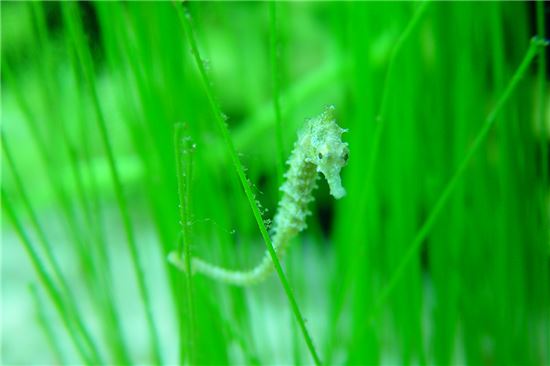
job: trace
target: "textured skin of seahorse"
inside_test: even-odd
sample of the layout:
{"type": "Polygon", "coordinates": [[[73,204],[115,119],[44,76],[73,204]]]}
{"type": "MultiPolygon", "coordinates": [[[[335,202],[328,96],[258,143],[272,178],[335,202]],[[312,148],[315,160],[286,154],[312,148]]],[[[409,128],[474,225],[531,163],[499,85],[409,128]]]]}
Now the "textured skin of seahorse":
{"type": "MultiPolygon", "coordinates": [[[[345,195],[345,190],[341,184],[340,171],[342,167],[346,165],[348,157],[348,144],[342,141],[342,134],[346,131],[337,125],[334,116],[334,107],[328,106],[322,114],[315,118],[309,120],[299,134],[288,162],[289,168],[285,175],[285,181],[281,188],[283,193],[274,220],[272,235],[272,243],[279,259],[283,256],[292,238],[307,227],[306,219],[311,213],[308,208],[310,202],[314,200],[312,193],[316,186],[318,173],[322,173],[328,184],[331,195],[338,199],[345,195]]],[[[274,269],[270,255],[267,251],[259,264],[251,270],[245,271],[235,271],[216,266],[198,258],[192,258],[191,264],[192,272],[198,272],[223,282],[239,286],[255,284],[265,279],[274,269]]],[[[180,269],[185,270],[185,261],[174,252],[169,255],[169,260],[180,269]]]]}

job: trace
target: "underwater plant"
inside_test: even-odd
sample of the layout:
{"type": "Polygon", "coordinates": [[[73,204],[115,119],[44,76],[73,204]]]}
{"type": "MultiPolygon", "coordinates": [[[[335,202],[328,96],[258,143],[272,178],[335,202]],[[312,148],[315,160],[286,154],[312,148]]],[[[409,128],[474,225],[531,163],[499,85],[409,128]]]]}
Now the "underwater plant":
{"type": "Polygon", "coordinates": [[[1,2],[1,97],[2,315],[0,364],[172,365],[451,365],[549,365],[550,281],[549,163],[548,2],[441,2],[428,0],[416,2],[8,2],[1,2]]]}

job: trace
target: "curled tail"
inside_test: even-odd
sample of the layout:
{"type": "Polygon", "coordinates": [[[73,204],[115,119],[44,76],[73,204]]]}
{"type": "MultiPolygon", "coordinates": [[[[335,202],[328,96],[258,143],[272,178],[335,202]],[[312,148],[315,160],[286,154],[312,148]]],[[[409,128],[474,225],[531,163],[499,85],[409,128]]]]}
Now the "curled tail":
{"type": "MultiPolygon", "coordinates": [[[[242,271],[232,270],[220,267],[195,257],[191,259],[191,272],[194,273],[198,272],[217,280],[237,286],[244,286],[253,285],[263,281],[266,277],[272,273],[273,269],[272,261],[268,253],[266,253],[260,263],[255,267],[247,271],[242,271]]],[[[180,257],[176,251],[169,253],[168,261],[178,268],[187,272],[185,257],[180,257]]]]}

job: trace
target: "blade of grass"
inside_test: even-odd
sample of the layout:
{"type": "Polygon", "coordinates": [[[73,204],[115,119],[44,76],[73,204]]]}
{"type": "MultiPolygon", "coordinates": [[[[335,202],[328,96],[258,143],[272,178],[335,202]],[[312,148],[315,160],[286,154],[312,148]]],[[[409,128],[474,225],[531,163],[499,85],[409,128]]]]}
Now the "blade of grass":
{"type": "Polygon", "coordinates": [[[54,280],[49,274],[44,263],[41,259],[37,249],[24,227],[5,190],[3,186],[1,188],[2,202],[2,206],[13,224],[16,232],[20,238],[23,245],[28,254],[40,280],[54,304],[64,324],[71,339],[83,361],[88,365],[101,364],[101,359],[85,345],[73,323],[73,314],[67,307],[64,301],[61,293],[57,287],[54,280]]]}
{"type": "Polygon", "coordinates": [[[151,303],[140,258],[140,255],[134,233],[133,225],[129,214],[129,210],[117,167],[114,154],[108,132],[106,121],[101,108],[98,94],[95,82],[95,74],[89,48],[85,47],[87,43],[83,31],[81,21],[76,5],[72,3],[64,3],[62,7],[63,18],[67,26],[73,46],[76,52],[87,87],[92,100],[100,135],[106,152],[109,168],[113,183],[117,203],[123,223],[124,231],[131,256],[132,265],[136,276],[139,291],[142,301],[146,317],[147,324],[152,342],[153,360],[158,364],[162,364],[162,358],[160,350],[160,342],[153,315],[151,303]]]}
{"type": "MultiPolygon", "coordinates": [[[[547,94],[548,96],[546,77],[546,69],[548,60],[546,52],[542,51],[540,55],[537,73],[538,83],[538,101],[539,105],[538,116],[538,122],[540,130],[541,142],[542,146],[541,151],[542,158],[540,163],[541,165],[542,183],[541,196],[542,226],[540,232],[542,239],[542,243],[548,243],[546,252],[550,253],[550,239],[549,241],[550,230],[547,226],[548,219],[547,216],[548,208],[546,196],[548,195],[550,174],[549,176],[549,143],[550,135],[548,129],[548,121],[546,115],[547,110],[546,108],[547,94]]],[[[545,11],[545,2],[541,0],[536,1],[536,18],[537,36],[541,39],[546,39],[545,29],[548,20],[545,11]]],[[[545,344],[550,344],[550,314],[547,315],[545,320],[548,326],[547,331],[542,338],[545,344]]],[[[548,305],[549,301],[549,295],[547,291],[543,291],[542,298],[543,303],[548,305]]],[[[547,361],[550,359],[550,349],[547,348],[544,356],[547,361]]],[[[546,271],[546,277],[548,278],[548,271],[546,271]]]]}
{"type": "Polygon", "coordinates": [[[420,229],[397,267],[393,272],[388,282],[380,294],[376,303],[370,311],[369,323],[377,315],[393,290],[401,278],[406,268],[417,255],[423,243],[451,195],[455,187],[461,178],[473,157],[480,148],[497,119],[498,114],[510,97],[535,57],[548,43],[539,38],[534,38],[520,65],[493,108],[485,120],[482,127],[474,139],[472,144],[456,170],[448,182],[431,210],[429,215],[420,229]]]}
{"type": "MultiPolygon", "coordinates": [[[[103,38],[109,67],[115,74],[123,70],[120,81],[127,89],[135,91],[135,104],[131,94],[121,94],[118,103],[123,105],[128,103],[132,104],[131,116],[125,118],[127,129],[135,150],[140,158],[146,172],[143,180],[146,187],[146,195],[163,253],[167,254],[172,248],[176,235],[175,225],[169,225],[175,216],[173,210],[174,204],[172,185],[167,183],[174,177],[172,162],[159,152],[166,149],[167,143],[158,141],[158,135],[163,136],[163,131],[157,132],[159,125],[164,125],[161,121],[165,119],[162,115],[163,111],[154,100],[162,99],[151,90],[151,85],[155,83],[150,78],[154,73],[140,54],[138,32],[140,21],[133,18],[133,9],[139,6],[135,4],[109,3],[98,3],[98,9],[103,38]],[[125,25],[124,29],[120,29],[117,25],[112,22],[113,16],[125,25]],[[164,195],[159,195],[158,191],[163,191],[164,195]]],[[[171,295],[174,306],[179,317],[178,322],[182,325],[185,304],[181,300],[181,273],[172,266],[163,266],[163,270],[167,273],[172,291],[171,295]]]]}
{"type": "MultiPolygon", "coordinates": [[[[52,154],[39,130],[39,119],[36,117],[24,96],[20,86],[13,77],[11,67],[7,62],[3,64],[3,77],[5,77],[8,84],[22,113],[31,133],[31,137],[38,149],[39,155],[45,168],[46,176],[56,198],[61,206],[64,217],[65,228],[73,240],[73,244],[77,247],[79,253],[86,253],[86,239],[80,229],[81,226],[78,222],[67,191],[61,183],[58,176],[55,174],[57,170],[57,166],[52,154]]],[[[86,273],[93,272],[93,264],[87,255],[79,255],[79,260],[86,273]]],[[[58,127],[52,127],[53,130],[58,127]]]]}
{"type": "MultiPolygon", "coordinates": [[[[78,161],[76,148],[71,144],[68,152],[70,156],[71,169],[73,174],[81,207],[84,213],[85,227],[82,231],[87,231],[91,247],[90,256],[96,256],[96,264],[97,268],[93,285],[102,296],[98,296],[102,310],[102,315],[105,320],[103,330],[108,340],[108,344],[113,350],[114,362],[122,364],[132,364],[128,351],[128,346],[121,325],[121,317],[114,300],[113,273],[107,238],[103,225],[101,206],[99,202],[96,173],[91,169],[88,173],[88,179],[91,188],[87,192],[84,186],[83,168],[90,165],[90,135],[84,126],[87,126],[83,112],[84,108],[82,104],[78,107],[80,123],[79,140],[82,153],[82,162],[78,161]],[[90,197],[86,194],[90,192],[90,197]]],[[[78,68],[76,64],[75,56],[72,52],[70,57],[75,80],[78,80],[78,68]]],[[[68,142],[66,131],[64,139],[68,142]]],[[[79,84],[76,90],[81,90],[79,84]]]]}
{"type": "MultiPolygon", "coordinates": [[[[174,221],[177,196],[177,178],[174,169],[176,163],[166,157],[165,152],[172,146],[166,142],[166,131],[172,124],[172,118],[165,114],[169,113],[164,104],[158,103],[178,95],[180,88],[170,91],[170,82],[163,82],[163,97],[156,91],[154,86],[158,81],[154,75],[159,67],[157,60],[175,59],[166,55],[150,60],[142,56],[143,50],[143,30],[139,15],[144,10],[141,4],[100,3],[98,8],[102,34],[109,66],[114,73],[126,70],[120,74],[122,85],[135,92],[135,102],[130,93],[121,95],[119,104],[132,103],[132,114],[124,119],[135,150],[140,158],[146,172],[144,179],[146,194],[163,254],[168,254],[177,238],[176,230],[177,226],[170,224],[174,221]],[[123,30],[112,22],[113,16],[126,25],[123,30]],[[158,195],[161,190],[164,194],[158,195]]],[[[174,306],[182,342],[186,339],[184,332],[187,303],[182,300],[185,290],[181,272],[172,266],[164,265],[163,269],[168,276],[171,289],[171,295],[174,306]]],[[[151,14],[146,15],[151,21],[150,27],[161,30],[156,23],[159,19],[163,22],[170,24],[170,18],[166,19],[164,14],[172,10],[170,4],[150,6],[151,14]],[[155,13],[160,10],[160,14],[155,13]]],[[[155,42],[152,46],[156,47],[155,53],[164,54],[164,46],[155,42]]],[[[180,341],[180,357],[187,351],[180,341]]],[[[178,27],[177,19],[174,14],[174,27],[178,27]]],[[[197,347],[195,337],[193,337],[193,348],[197,347]]],[[[174,136],[172,130],[169,138],[173,141],[174,136]]],[[[176,73],[174,80],[181,80],[176,73]]],[[[192,357],[196,361],[195,351],[192,357]]],[[[163,63],[161,69],[166,68],[163,63]]]]}
{"type": "MultiPolygon", "coordinates": [[[[545,116],[546,110],[545,105],[546,97],[545,99],[546,91],[546,78],[547,56],[546,52],[542,52],[540,55],[537,73],[539,91],[538,89],[539,105],[539,123],[541,130],[540,132],[543,139],[543,148],[541,165],[543,170],[543,184],[546,189],[548,186],[548,170],[549,166],[548,161],[548,145],[547,122],[545,116]]],[[[546,20],[544,6],[544,1],[538,0],[536,3],[536,12],[537,34],[540,39],[546,39],[545,28],[546,30],[546,20]]]]}
{"type": "MultiPolygon", "coordinates": [[[[178,191],[180,202],[179,206],[180,214],[181,240],[183,244],[182,252],[185,259],[187,268],[191,268],[191,251],[189,239],[190,237],[189,233],[191,220],[190,213],[191,183],[192,173],[192,160],[194,145],[190,137],[185,135],[185,125],[181,124],[176,124],[174,134],[174,143],[176,159],[176,167],[178,182],[178,191]]],[[[195,364],[194,347],[195,343],[195,317],[192,273],[188,271],[183,274],[185,281],[185,286],[184,290],[187,296],[187,323],[188,331],[186,335],[180,328],[180,337],[188,336],[187,342],[180,341],[180,346],[182,351],[186,351],[187,357],[187,362],[192,365],[195,364]]],[[[180,362],[183,364],[185,360],[185,354],[180,354],[180,362]]]]}
{"type": "MultiPolygon", "coordinates": [[[[431,0],[424,0],[418,7],[413,15],[403,30],[391,51],[382,86],[382,96],[379,111],[376,120],[376,125],[369,154],[365,177],[366,187],[361,190],[361,194],[358,200],[357,206],[360,210],[355,217],[366,217],[366,213],[368,208],[368,203],[371,198],[374,182],[374,173],[380,150],[380,145],[385,127],[385,115],[390,88],[389,88],[399,56],[404,45],[420,22],[431,0]]],[[[352,278],[355,278],[360,261],[364,256],[367,245],[361,245],[359,252],[353,259],[351,265],[344,269],[343,280],[337,291],[336,302],[333,312],[332,318],[336,319],[331,326],[330,334],[334,337],[336,336],[335,329],[342,314],[349,289],[352,284],[352,278]]],[[[350,236],[352,240],[356,240],[363,228],[363,225],[354,225],[350,236]]]]}
{"type": "Polygon", "coordinates": [[[271,66],[273,95],[273,105],[275,116],[275,129],[277,152],[277,173],[279,186],[281,186],[283,182],[285,156],[284,153],[284,146],[282,126],[282,121],[280,101],[280,72],[279,67],[280,61],[278,48],[279,44],[277,20],[277,4],[274,0],[269,2],[270,24],[270,46],[271,66]]]}
{"type": "MultiPolygon", "coordinates": [[[[94,271],[91,284],[103,293],[103,300],[98,304],[102,311],[107,327],[103,327],[109,341],[109,345],[114,351],[115,362],[122,364],[130,364],[126,344],[121,330],[119,316],[114,304],[111,283],[112,276],[104,239],[101,235],[98,225],[94,224],[92,217],[92,209],[85,191],[82,174],[78,160],[76,147],[70,140],[68,129],[60,114],[53,97],[55,93],[51,92],[60,88],[51,71],[56,67],[48,49],[48,34],[43,4],[32,2],[31,5],[39,46],[44,56],[41,60],[41,73],[45,94],[46,103],[50,119],[56,121],[62,136],[63,144],[67,151],[71,169],[85,222],[84,226],[89,233],[86,237],[89,242],[86,246],[98,251],[100,262],[95,261],[93,265],[94,271]],[[102,267],[98,271],[98,266],[102,267]]],[[[71,52],[70,58],[73,72],[77,74],[76,61],[74,56],[71,52]]],[[[69,295],[69,299],[73,298],[64,282],[64,289],[69,295]]],[[[35,215],[33,222],[36,228],[38,222],[35,215]]],[[[45,239],[45,233],[41,230],[41,239],[45,239]]],[[[86,135],[81,144],[86,145],[86,135]]],[[[18,189],[22,192],[23,187],[20,183],[18,189]]],[[[94,257],[90,252],[86,257],[94,257]]],[[[76,74],[74,80],[79,80],[76,74]]],[[[77,110],[82,111],[81,105],[77,110]]],[[[81,112],[78,117],[83,118],[81,112]]],[[[81,126],[86,124],[81,122],[81,126]]]]}
{"type": "Polygon", "coordinates": [[[32,284],[29,288],[34,301],[34,305],[38,312],[38,320],[44,332],[45,337],[47,341],[50,346],[56,362],[61,365],[68,364],[68,362],[62,350],[63,348],[60,342],[61,341],[54,331],[54,326],[45,311],[45,306],[44,302],[38,292],[39,292],[36,285],[32,284]]]}
{"type": "Polygon", "coordinates": [[[216,122],[221,133],[227,149],[228,150],[234,167],[238,175],[257,223],[267,249],[270,255],[277,273],[298,323],[302,332],[305,342],[316,365],[320,365],[321,361],[315,350],[311,337],[308,331],[289,283],[283,271],[264,223],[258,206],[255,199],[246,176],[242,165],[238,157],[223,115],[214,98],[214,94],[210,85],[203,61],[200,56],[191,24],[190,15],[189,11],[187,7],[187,3],[179,4],[176,1],[174,4],[180,20],[181,25],[189,43],[206,92],[209,103],[216,122]]]}
{"type": "MultiPolygon", "coordinates": [[[[423,0],[421,4],[418,6],[409,22],[399,37],[393,48],[392,48],[382,86],[382,96],[380,104],[380,108],[377,117],[377,130],[374,138],[377,142],[382,134],[389,97],[390,90],[389,86],[393,77],[394,71],[397,64],[398,56],[405,43],[416,28],[423,16],[431,0],[423,0]]],[[[377,149],[379,144],[373,144],[373,149],[377,149]]]]}
{"type": "Polygon", "coordinates": [[[15,187],[22,201],[24,206],[28,213],[42,248],[46,256],[46,260],[48,264],[53,270],[52,281],[60,283],[60,292],[66,300],[66,305],[74,315],[74,319],[78,330],[84,338],[84,340],[96,359],[101,359],[96,345],[90,333],[81,318],[81,313],[75,301],[76,298],[70,288],[53,253],[52,246],[48,239],[28,196],[14,160],[7,141],[3,132],[0,136],[2,147],[6,161],[14,180],[15,187]]]}
{"type": "MultiPolygon", "coordinates": [[[[543,188],[541,192],[545,192],[548,188],[549,178],[549,153],[548,155],[549,145],[548,122],[546,118],[546,103],[547,97],[546,82],[547,52],[542,52],[540,56],[537,72],[538,84],[537,97],[538,95],[538,106],[539,108],[537,117],[542,144],[542,157],[541,161],[542,183],[543,188]]],[[[545,31],[546,23],[544,5],[543,1],[538,0],[536,3],[536,18],[537,34],[540,39],[546,39],[545,31]]],[[[541,233],[546,237],[548,234],[548,230],[541,230],[541,233]]],[[[546,208],[543,203],[543,209],[545,212],[546,208]]],[[[544,202],[543,198],[540,202],[544,202]]]]}

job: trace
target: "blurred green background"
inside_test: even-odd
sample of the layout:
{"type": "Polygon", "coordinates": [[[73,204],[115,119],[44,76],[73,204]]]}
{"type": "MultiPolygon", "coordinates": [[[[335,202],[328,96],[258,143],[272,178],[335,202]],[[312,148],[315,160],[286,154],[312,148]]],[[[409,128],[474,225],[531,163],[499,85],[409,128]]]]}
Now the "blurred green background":
{"type": "Polygon", "coordinates": [[[550,243],[548,51],[529,44],[534,35],[544,38],[549,13],[543,2],[422,2],[126,2],[1,2],[2,225],[2,364],[312,364],[317,356],[325,365],[408,364],[544,365],[550,363],[550,243]],[[320,180],[308,226],[281,261],[315,350],[308,346],[277,275],[253,288],[235,288],[198,275],[189,278],[166,261],[169,252],[187,244],[194,255],[234,269],[253,267],[266,249],[217,121],[226,126],[252,188],[267,226],[276,210],[284,162],[305,119],[318,115],[326,105],[335,105],[339,124],[349,130],[350,160],[342,175],[348,196],[336,202],[320,180]],[[184,217],[180,217],[179,188],[183,193],[184,217]],[[173,132],[183,123],[183,143],[173,132]],[[190,39],[196,42],[199,52],[191,53],[190,39]],[[177,176],[177,163],[187,175],[177,176]]]}

